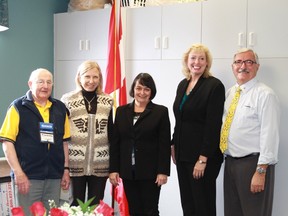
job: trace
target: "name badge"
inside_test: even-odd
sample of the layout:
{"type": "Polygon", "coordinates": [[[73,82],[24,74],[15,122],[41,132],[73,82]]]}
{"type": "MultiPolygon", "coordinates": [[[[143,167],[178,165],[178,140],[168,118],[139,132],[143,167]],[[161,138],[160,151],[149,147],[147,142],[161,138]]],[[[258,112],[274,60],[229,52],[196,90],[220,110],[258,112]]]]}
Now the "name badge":
{"type": "Polygon", "coordinates": [[[40,122],[40,138],[42,143],[49,143],[54,144],[54,127],[53,123],[48,123],[40,122]]]}

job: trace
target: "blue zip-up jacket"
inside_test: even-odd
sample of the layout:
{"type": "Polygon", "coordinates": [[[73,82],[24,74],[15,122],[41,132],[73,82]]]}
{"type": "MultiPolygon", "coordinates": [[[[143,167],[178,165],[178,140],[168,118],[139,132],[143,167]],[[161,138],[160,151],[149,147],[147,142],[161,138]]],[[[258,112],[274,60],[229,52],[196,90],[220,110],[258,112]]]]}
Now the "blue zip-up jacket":
{"type": "Polygon", "coordinates": [[[43,180],[44,179],[61,179],[64,171],[64,156],[63,141],[66,112],[66,106],[60,101],[50,97],[49,99],[52,103],[50,110],[50,117],[49,122],[54,124],[54,144],[50,144],[50,149],[47,143],[41,143],[40,136],[39,123],[44,121],[33,100],[32,94],[29,90],[26,95],[13,101],[12,103],[18,112],[20,118],[18,135],[16,139],[15,146],[16,151],[21,167],[29,179],[43,180]]]}

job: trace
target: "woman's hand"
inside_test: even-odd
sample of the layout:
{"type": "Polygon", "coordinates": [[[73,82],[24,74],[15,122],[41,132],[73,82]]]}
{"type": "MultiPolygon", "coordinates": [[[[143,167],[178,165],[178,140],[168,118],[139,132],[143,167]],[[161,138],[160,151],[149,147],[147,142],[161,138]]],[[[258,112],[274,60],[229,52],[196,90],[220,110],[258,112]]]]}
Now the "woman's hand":
{"type": "Polygon", "coordinates": [[[205,169],[207,164],[207,160],[208,158],[204,156],[200,155],[200,156],[196,163],[195,164],[193,172],[193,176],[195,179],[199,179],[203,177],[204,175],[205,169]]]}
{"type": "Polygon", "coordinates": [[[176,165],[175,151],[175,149],[174,145],[171,145],[171,156],[174,164],[176,165]]]}
{"type": "Polygon", "coordinates": [[[119,173],[115,172],[111,173],[110,172],[109,177],[110,183],[115,186],[118,186],[119,182],[120,177],[119,179],[119,173]]]}
{"type": "Polygon", "coordinates": [[[158,174],[156,179],[155,184],[156,182],[158,186],[159,186],[163,185],[167,183],[167,179],[168,179],[167,175],[162,174],[158,174]]]}
{"type": "Polygon", "coordinates": [[[199,179],[203,177],[204,175],[205,170],[206,166],[206,162],[205,164],[203,163],[199,163],[199,161],[197,161],[194,167],[193,173],[193,177],[196,179],[199,179]]]}

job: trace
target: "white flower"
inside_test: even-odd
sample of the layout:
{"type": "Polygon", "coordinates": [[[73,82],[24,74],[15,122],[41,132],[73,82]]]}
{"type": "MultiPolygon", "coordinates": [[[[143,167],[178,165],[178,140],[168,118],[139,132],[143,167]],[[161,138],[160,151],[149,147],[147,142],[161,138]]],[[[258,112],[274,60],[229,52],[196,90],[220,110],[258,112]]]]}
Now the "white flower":
{"type": "Polygon", "coordinates": [[[90,212],[89,206],[87,209],[89,211],[83,212],[80,206],[70,206],[70,204],[66,202],[61,206],[59,207],[56,206],[54,200],[49,200],[50,209],[51,208],[57,208],[63,210],[68,213],[69,216],[103,216],[103,215],[99,213],[96,213],[90,212]]]}

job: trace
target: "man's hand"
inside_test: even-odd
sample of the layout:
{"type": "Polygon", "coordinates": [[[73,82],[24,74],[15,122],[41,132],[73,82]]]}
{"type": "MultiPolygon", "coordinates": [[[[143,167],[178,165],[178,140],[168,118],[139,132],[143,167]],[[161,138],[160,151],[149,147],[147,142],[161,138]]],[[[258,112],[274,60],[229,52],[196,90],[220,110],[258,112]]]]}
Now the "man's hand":
{"type": "Polygon", "coordinates": [[[64,172],[64,173],[61,180],[61,186],[63,190],[68,190],[70,185],[70,179],[69,170],[65,169],[64,172]]]}
{"type": "Polygon", "coordinates": [[[265,187],[265,179],[266,175],[265,173],[261,174],[260,174],[257,172],[255,172],[252,178],[251,183],[250,191],[253,193],[258,193],[264,191],[265,187]]]}
{"type": "Polygon", "coordinates": [[[15,174],[15,183],[17,187],[20,194],[27,194],[29,192],[30,188],[30,182],[28,178],[24,172],[20,174],[13,173],[15,174]]]}

